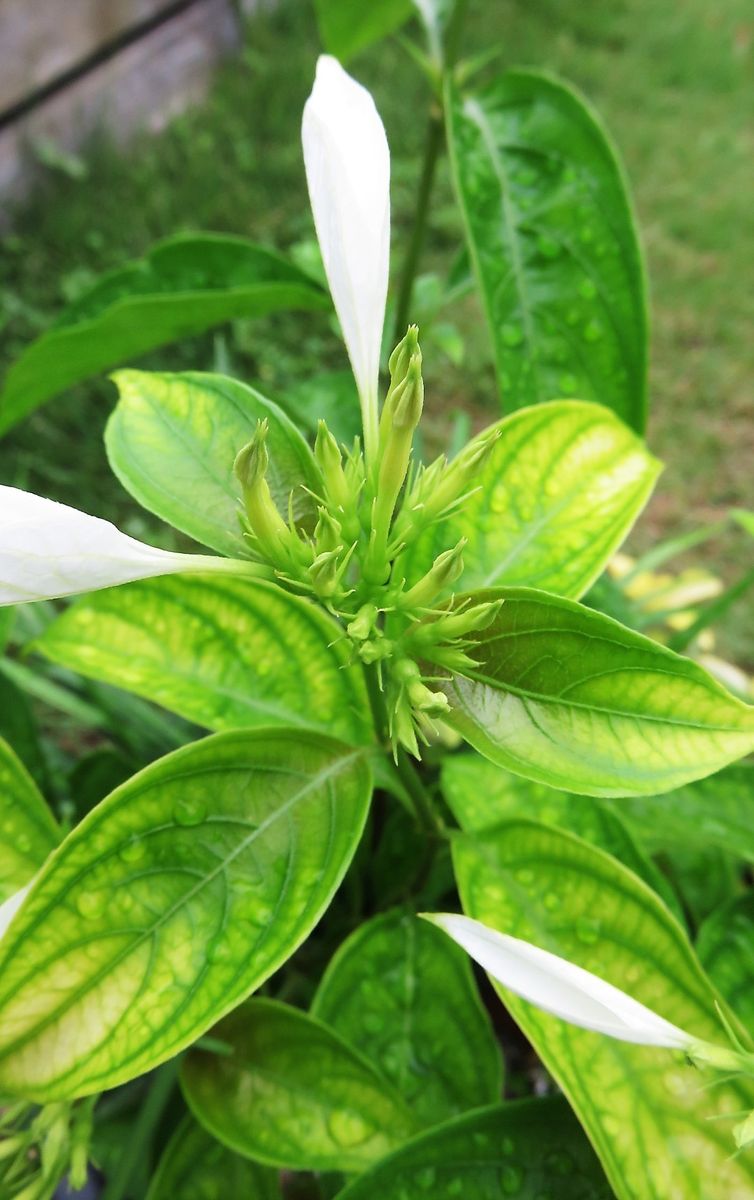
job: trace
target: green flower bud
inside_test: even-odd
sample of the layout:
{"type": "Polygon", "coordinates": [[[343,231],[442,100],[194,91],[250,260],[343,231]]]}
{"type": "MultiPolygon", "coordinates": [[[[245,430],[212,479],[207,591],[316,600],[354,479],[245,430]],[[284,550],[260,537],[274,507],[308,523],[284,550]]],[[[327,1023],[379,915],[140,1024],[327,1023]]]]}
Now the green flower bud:
{"type": "Polygon", "coordinates": [[[323,552],[318,554],[308,569],[308,574],[315,592],[323,599],[331,599],[338,589],[343,569],[343,563],[339,561],[342,551],[342,547],[334,550],[323,552]]]}
{"type": "Polygon", "coordinates": [[[754,1073],[754,1055],[709,1043],[700,1041],[690,1043],[686,1050],[687,1057],[698,1067],[711,1067],[715,1069],[728,1072],[750,1074],[754,1073]]]}
{"type": "Polygon", "coordinates": [[[381,637],[364,641],[360,646],[358,652],[360,657],[365,664],[370,664],[382,661],[391,657],[394,652],[394,642],[390,639],[381,637]]]}
{"type": "Polygon", "coordinates": [[[390,718],[390,732],[394,753],[397,757],[397,747],[401,745],[416,758],[420,757],[413,715],[407,697],[401,695],[393,708],[390,718]]]}
{"type": "Polygon", "coordinates": [[[342,528],[340,522],[336,519],[324,508],[320,506],[318,510],[319,518],[314,533],[317,552],[341,551],[343,547],[342,528]]]}
{"type": "Polygon", "coordinates": [[[273,561],[286,557],[283,548],[293,535],[274,504],[266,478],[269,460],[266,442],[268,431],[268,420],[259,420],[253,439],[237,454],[234,464],[234,472],[242,487],[243,497],[249,528],[257,539],[264,554],[273,561]]]}
{"type": "Polygon", "coordinates": [[[350,494],[343,467],[341,450],[335,438],[329,430],[324,420],[319,420],[314,450],[314,455],[323,476],[326,497],[334,507],[347,508],[350,494]]]}
{"type": "Polygon", "coordinates": [[[447,697],[444,693],[430,689],[421,681],[413,681],[407,685],[407,693],[413,708],[431,717],[440,717],[447,714],[451,709],[447,697]]]}
{"type": "Polygon", "coordinates": [[[347,626],[347,631],[352,640],[365,641],[374,630],[378,614],[378,608],[373,603],[365,603],[358,611],[356,615],[347,626]]]}
{"type": "Polygon", "coordinates": [[[411,640],[423,646],[453,641],[489,627],[496,617],[503,603],[503,599],[482,603],[454,612],[443,614],[435,620],[422,622],[411,630],[411,640]]]}
{"type": "Polygon", "coordinates": [[[396,390],[405,380],[411,362],[418,352],[421,364],[421,356],[418,343],[418,326],[410,325],[405,336],[392,352],[389,359],[390,384],[381,414],[379,432],[380,446],[383,446],[392,420],[392,412],[396,390]]]}
{"type": "Polygon", "coordinates": [[[417,609],[426,607],[443,591],[459,579],[463,571],[463,552],[468,540],[464,537],[452,548],[438,555],[429,571],[398,600],[402,609],[417,609]]]}

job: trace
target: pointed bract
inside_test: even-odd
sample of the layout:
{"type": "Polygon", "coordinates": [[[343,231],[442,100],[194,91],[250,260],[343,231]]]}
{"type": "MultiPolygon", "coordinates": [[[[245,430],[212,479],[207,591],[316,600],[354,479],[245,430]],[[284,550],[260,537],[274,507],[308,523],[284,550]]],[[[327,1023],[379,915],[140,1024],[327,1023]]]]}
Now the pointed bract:
{"type": "Polygon", "coordinates": [[[149,546],[121,532],[109,522],[51,500],[9,486],[0,486],[0,606],[71,595],[143,578],[185,571],[206,570],[213,560],[204,556],[173,553],[149,546]]]}
{"type": "Polygon", "coordinates": [[[303,150],[310,201],[325,269],[359,392],[362,411],[367,459],[372,459],[376,450],[378,413],[377,396],[380,351],[388,283],[390,228],[390,156],[384,128],[370,93],[347,74],[335,59],[327,55],[319,57],[314,87],[304,109],[302,128],[303,150]]]}
{"type": "Polygon", "coordinates": [[[520,939],[504,934],[468,917],[456,914],[422,914],[429,920],[441,928],[499,983],[532,1004],[574,1025],[627,1042],[685,1050],[696,1043],[691,1035],[672,1024],[617,988],[573,963],[520,939]]]}

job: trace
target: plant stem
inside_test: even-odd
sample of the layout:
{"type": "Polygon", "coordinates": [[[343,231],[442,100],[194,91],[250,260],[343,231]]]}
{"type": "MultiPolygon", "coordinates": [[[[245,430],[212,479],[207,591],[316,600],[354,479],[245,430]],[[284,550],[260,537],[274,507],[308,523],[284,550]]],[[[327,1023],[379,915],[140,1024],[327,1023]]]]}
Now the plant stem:
{"type": "Polygon", "coordinates": [[[398,342],[404,335],[410,319],[413,287],[426,237],[428,217],[436,167],[444,143],[444,119],[442,105],[444,82],[456,62],[467,4],[467,0],[457,0],[447,25],[442,50],[443,59],[440,69],[439,97],[432,100],[425,141],[424,155],[412,230],[401,276],[396,311],[394,342],[398,342]]]}
{"type": "Polygon", "coordinates": [[[161,1066],[155,1073],[147,1096],[140,1110],[129,1139],[128,1145],[124,1147],[116,1169],[108,1182],[102,1195],[102,1200],[122,1200],[126,1195],[132,1175],[147,1151],[157,1124],[166,1106],[175,1085],[178,1071],[179,1060],[175,1059],[161,1066]]]}
{"type": "Polygon", "coordinates": [[[437,162],[441,151],[444,135],[444,125],[441,107],[434,100],[428,122],[423,161],[412,230],[402,271],[396,308],[394,339],[396,343],[404,336],[410,318],[413,287],[426,235],[429,207],[437,162]]]}

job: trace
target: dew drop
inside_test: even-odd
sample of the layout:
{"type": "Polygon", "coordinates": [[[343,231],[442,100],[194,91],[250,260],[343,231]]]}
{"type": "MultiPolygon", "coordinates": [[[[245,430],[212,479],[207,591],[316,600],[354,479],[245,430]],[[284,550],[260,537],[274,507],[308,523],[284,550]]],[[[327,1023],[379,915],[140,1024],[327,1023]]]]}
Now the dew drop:
{"type": "Polygon", "coordinates": [[[173,818],[176,824],[185,827],[192,827],[204,822],[206,815],[206,808],[201,802],[185,798],[176,803],[173,809],[173,818]]]}
{"type": "Polygon", "coordinates": [[[589,226],[584,226],[579,233],[580,240],[584,243],[587,244],[593,241],[594,237],[594,230],[589,226]]]}
{"type": "Polygon", "coordinates": [[[601,925],[600,921],[596,919],[584,917],[579,917],[576,923],[576,934],[578,938],[582,943],[590,945],[596,943],[599,938],[601,925]]]}
{"type": "Polygon", "coordinates": [[[529,868],[521,868],[516,870],[515,877],[518,882],[524,885],[528,885],[534,882],[535,874],[533,870],[529,868]]]}
{"type": "Polygon", "coordinates": [[[344,1110],[334,1110],[328,1118],[328,1129],[334,1141],[341,1147],[355,1147],[367,1141],[371,1134],[371,1128],[364,1120],[355,1113],[344,1110]]]}
{"type": "Polygon", "coordinates": [[[370,1034],[378,1034],[384,1027],[384,1022],[383,1018],[379,1013],[373,1012],[368,1012],[363,1015],[362,1021],[363,1027],[366,1032],[370,1034]]]}
{"type": "Polygon", "coordinates": [[[450,1197],[457,1197],[462,1195],[463,1191],[463,1180],[457,1177],[457,1178],[452,1179],[447,1183],[446,1194],[450,1197]]]}
{"type": "Polygon", "coordinates": [[[545,1157],[545,1166],[552,1173],[564,1176],[572,1173],[574,1168],[574,1161],[570,1154],[566,1151],[553,1151],[545,1157]]]}
{"type": "Polygon", "coordinates": [[[232,956],[232,950],[226,939],[221,937],[216,937],[208,944],[206,952],[208,962],[212,964],[220,963],[228,961],[232,956]]]}
{"type": "Polygon", "coordinates": [[[489,1140],[488,1136],[481,1132],[476,1132],[472,1134],[472,1139],[475,1145],[480,1149],[488,1146],[489,1140]]]}
{"type": "Polygon", "coordinates": [[[419,1171],[415,1178],[417,1186],[421,1189],[427,1191],[434,1186],[436,1178],[436,1170],[432,1167],[426,1167],[419,1171]]]}
{"type": "Polygon", "coordinates": [[[561,249],[559,243],[552,238],[542,235],[537,239],[537,247],[541,255],[549,259],[555,259],[560,255],[561,249]]]}
{"type": "Polygon", "coordinates": [[[584,325],[583,334],[585,340],[592,343],[598,341],[602,336],[602,328],[598,321],[591,319],[584,325]]]}
{"type": "Polygon", "coordinates": [[[560,376],[558,380],[559,387],[563,394],[570,394],[575,392],[578,386],[578,382],[575,376],[566,372],[560,376]]]}
{"type": "Polygon", "coordinates": [[[119,853],[121,858],[124,862],[131,863],[137,862],[143,858],[145,853],[145,846],[143,840],[137,837],[132,837],[121,846],[119,853]]]}
{"type": "Polygon", "coordinates": [[[595,283],[590,279],[584,279],[579,287],[579,292],[581,296],[587,299],[593,299],[597,294],[597,289],[595,283]]]}
{"type": "Polygon", "coordinates": [[[555,892],[550,892],[545,894],[543,902],[545,908],[549,911],[553,911],[559,907],[560,901],[558,896],[555,892]]]}
{"type": "Polygon", "coordinates": [[[503,1167],[500,1178],[500,1183],[502,1190],[505,1195],[514,1196],[520,1193],[523,1183],[524,1176],[521,1168],[513,1165],[507,1165],[503,1167]]]}
{"type": "Polygon", "coordinates": [[[523,340],[523,331],[519,325],[512,323],[507,323],[502,326],[501,333],[502,340],[505,345],[512,348],[519,346],[523,340]]]}
{"type": "Polygon", "coordinates": [[[88,918],[94,918],[102,914],[104,910],[106,901],[106,896],[104,892],[101,891],[97,892],[84,892],[76,899],[76,906],[81,916],[88,918]]]}
{"type": "Polygon", "coordinates": [[[506,1156],[512,1154],[515,1148],[515,1143],[513,1139],[509,1137],[504,1137],[501,1144],[502,1153],[506,1156]]]}
{"type": "Polygon", "coordinates": [[[16,839],[16,846],[18,851],[23,854],[28,853],[31,849],[31,839],[27,834],[21,833],[16,839]]]}

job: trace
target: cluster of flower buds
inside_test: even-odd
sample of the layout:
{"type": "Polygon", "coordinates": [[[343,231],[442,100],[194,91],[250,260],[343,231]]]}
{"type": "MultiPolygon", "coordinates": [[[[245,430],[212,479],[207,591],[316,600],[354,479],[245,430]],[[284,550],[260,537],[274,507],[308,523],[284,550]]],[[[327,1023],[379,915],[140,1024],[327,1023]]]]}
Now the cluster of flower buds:
{"type": "Polygon", "coordinates": [[[24,1101],[8,1105],[0,1114],[0,1188],[8,1188],[1,1195],[15,1196],[19,1200],[47,1200],[63,1173],[67,1173],[70,1186],[78,1192],[86,1185],[93,1110],[96,1096],[73,1105],[62,1102],[51,1103],[38,1110],[24,1101]]]}
{"type": "Polygon", "coordinates": [[[319,424],[313,453],[322,479],[315,500],[318,515],[313,530],[296,526],[291,500],[286,517],[277,509],[269,484],[268,422],[260,421],[250,442],[239,452],[234,466],[243,497],[242,521],[252,554],[271,568],[281,583],[324,604],[342,623],[355,659],[375,668],[386,698],[392,742],[418,754],[417,737],[425,737],[433,721],[448,712],[448,701],[436,678],[423,674],[422,669],[464,670],[474,665],[468,653],[474,643],[474,633],[492,623],[500,603],[452,604],[452,589],[462,575],[465,538],[441,552],[421,578],[409,583],[405,576],[406,552],[427,528],[445,520],[474,489],[474,480],[497,438],[496,431],[476,439],[450,464],[443,456],[426,468],[416,468],[412,460],[414,436],[424,407],[422,360],[417,328],[412,325],[389,359],[390,383],[380,417],[375,455],[365,461],[358,438],[349,452],[340,447],[323,420],[319,424]]]}

